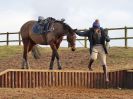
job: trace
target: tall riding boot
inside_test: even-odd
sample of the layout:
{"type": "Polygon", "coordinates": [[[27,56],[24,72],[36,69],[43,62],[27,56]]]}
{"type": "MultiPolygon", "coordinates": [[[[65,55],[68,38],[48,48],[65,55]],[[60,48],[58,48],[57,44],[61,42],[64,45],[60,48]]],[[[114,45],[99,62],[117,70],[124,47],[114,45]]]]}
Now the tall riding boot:
{"type": "Polygon", "coordinates": [[[107,84],[109,81],[108,73],[107,70],[107,66],[105,65],[103,65],[103,69],[106,81],[107,84]]]}
{"type": "Polygon", "coordinates": [[[91,58],[88,66],[88,67],[91,72],[93,70],[91,66],[93,65],[91,64],[95,61],[92,59],[91,58]]]}

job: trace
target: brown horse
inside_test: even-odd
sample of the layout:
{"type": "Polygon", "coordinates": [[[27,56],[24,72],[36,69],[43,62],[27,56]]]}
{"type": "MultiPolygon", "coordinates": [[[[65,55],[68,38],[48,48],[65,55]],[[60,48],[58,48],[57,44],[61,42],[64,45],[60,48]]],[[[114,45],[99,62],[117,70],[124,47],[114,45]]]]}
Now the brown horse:
{"type": "Polygon", "coordinates": [[[62,69],[60,61],[59,55],[57,51],[63,38],[63,36],[67,35],[67,40],[71,47],[71,50],[74,51],[75,51],[75,41],[76,39],[75,30],[73,30],[70,26],[65,23],[61,21],[56,21],[52,23],[51,22],[50,29],[51,31],[45,34],[37,34],[32,32],[32,28],[36,21],[32,20],[34,21],[29,21],[27,22],[21,27],[20,32],[21,35],[24,48],[23,50],[23,54],[22,69],[27,68],[25,69],[29,69],[29,66],[27,56],[28,52],[30,52],[36,44],[46,45],[50,45],[50,46],[52,50],[52,55],[50,63],[50,65],[49,69],[53,69],[53,64],[56,56],[58,67],[58,69],[62,69]]]}

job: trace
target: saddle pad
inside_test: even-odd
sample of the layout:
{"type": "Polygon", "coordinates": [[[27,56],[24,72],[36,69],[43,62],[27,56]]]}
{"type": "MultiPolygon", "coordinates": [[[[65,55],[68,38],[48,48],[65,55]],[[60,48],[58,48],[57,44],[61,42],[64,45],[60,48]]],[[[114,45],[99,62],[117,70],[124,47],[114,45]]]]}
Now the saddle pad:
{"type": "Polygon", "coordinates": [[[33,25],[32,30],[32,32],[36,34],[43,34],[44,26],[42,26],[37,22],[33,25]]]}

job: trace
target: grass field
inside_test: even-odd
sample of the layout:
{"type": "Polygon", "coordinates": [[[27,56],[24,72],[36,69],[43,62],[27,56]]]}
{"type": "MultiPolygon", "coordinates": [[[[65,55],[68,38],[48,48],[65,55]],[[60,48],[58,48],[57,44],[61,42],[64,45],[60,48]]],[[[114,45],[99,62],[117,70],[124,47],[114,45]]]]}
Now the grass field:
{"type": "Polygon", "coordinates": [[[14,56],[14,55],[22,52],[22,46],[0,46],[0,59],[8,58],[14,56]]]}
{"type": "MultiPolygon", "coordinates": [[[[73,88],[51,87],[47,87],[45,88],[24,89],[16,88],[0,88],[0,99],[48,99],[133,99],[133,90],[125,89],[97,89],[77,88],[73,88]]],[[[67,48],[61,48],[59,49],[59,53],[61,60],[63,69],[66,70],[88,70],[87,66],[88,64],[89,57],[89,53],[88,48],[79,48],[74,52],[67,48]]],[[[133,69],[133,48],[127,48],[127,49],[120,47],[114,47],[109,49],[109,54],[107,57],[107,62],[109,69],[109,70],[126,69],[133,69]]],[[[0,46],[0,71],[2,71],[8,69],[17,69],[21,68],[22,50],[22,46],[8,46],[10,47],[4,46],[0,46]]],[[[48,69],[49,64],[51,56],[51,49],[49,48],[39,48],[42,54],[40,59],[39,60],[35,60],[32,56],[33,55],[29,54],[29,59],[30,65],[32,69],[48,69]]],[[[93,65],[94,71],[102,71],[101,66],[99,66],[99,60],[97,60],[93,65]]],[[[56,70],[57,66],[55,63],[54,70],[55,68],[56,70]]]]}
{"type": "MultiPolygon", "coordinates": [[[[61,60],[62,64],[65,70],[66,69],[81,69],[85,70],[87,69],[86,66],[88,65],[89,59],[89,53],[88,48],[76,48],[78,49],[74,52],[73,52],[68,48],[60,48],[59,51],[58,50],[61,60]]],[[[128,49],[121,47],[113,47],[109,49],[109,55],[107,55],[107,64],[110,70],[115,69],[131,69],[129,68],[133,69],[133,48],[126,48],[128,49]]],[[[10,65],[13,65],[13,68],[21,68],[18,66],[21,66],[22,52],[23,51],[22,46],[0,46],[0,61],[1,63],[6,62],[10,62],[7,64],[3,64],[9,66],[7,68],[11,68],[10,65]],[[18,62],[15,61],[17,58],[18,62]]],[[[51,57],[51,49],[49,48],[43,48],[39,47],[41,54],[42,54],[41,59],[37,60],[34,60],[30,53],[29,56],[29,58],[30,66],[34,68],[33,69],[46,69],[48,68],[51,57]],[[36,65],[39,65],[38,68],[36,68],[36,65]]],[[[99,60],[96,60],[94,64],[93,63],[93,68],[96,70],[101,70],[101,66],[98,65],[100,65],[99,60]]],[[[1,68],[3,71],[2,67],[4,67],[5,68],[7,66],[2,66],[1,68]]]]}

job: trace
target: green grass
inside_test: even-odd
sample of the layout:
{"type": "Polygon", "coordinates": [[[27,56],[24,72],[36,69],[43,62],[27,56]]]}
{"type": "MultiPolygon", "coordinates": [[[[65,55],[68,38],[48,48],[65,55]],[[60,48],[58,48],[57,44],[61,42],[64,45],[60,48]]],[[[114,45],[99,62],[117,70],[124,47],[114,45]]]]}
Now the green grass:
{"type": "MultiPolygon", "coordinates": [[[[121,47],[113,47],[109,49],[109,57],[114,58],[112,59],[125,58],[133,58],[133,47],[127,48],[128,49],[121,47]]],[[[0,46],[0,59],[7,58],[13,55],[18,54],[22,54],[23,47],[21,46],[0,46]]],[[[45,48],[39,47],[40,51],[43,52],[47,52],[51,53],[51,48],[45,48]]],[[[59,52],[61,52],[63,50],[70,50],[70,48],[59,48],[59,52]]],[[[85,49],[86,48],[77,48],[77,51],[81,51],[85,49]]]]}
{"type": "Polygon", "coordinates": [[[9,57],[19,53],[22,53],[22,46],[0,46],[0,59],[8,58],[9,57]]]}
{"type": "Polygon", "coordinates": [[[123,58],[128,58],[126,57],[131,58],[133,58],[133,47],[126,48],[120,47],[114,47],[112,48],[109,49],[110,56],[111,54],[113,58],[120,58],[118,57],[123,58]]]}
{"type": "MultiPolygon", "coordinates": [[[[109,55],[107,55],[107,64],[109,68],[109,70],[113,70],[128,69],[133,69],[133,47],[128,48],[126,49],[123,47],[111,47],[109,50],[109,55]]],[[[62,61],[62,64],[70,66],[69,68],[73,68],[76,69],[75,65],[76,66],[78,66],[82,69],[86,70],[88,68],[84,67],[87,66],[89,61],[89,49],[87,48],[77,48],[75,52],[72,52],[70,48],[59,48],[59,51],[58,51],[62,61]],[[68,62],[66,61],[69,60],[68,62]],[[75,62],[76,61],[78,62],[75,62]]],[[[6,62],[6,60],[14,61],[15,60],[11,58],[13,58],[17,59],[17,57],[22,58],[23,48],[23,46],[0,46],[0,62],[6,62]]],[[[47,56],[46,60],[49,62],[52,53],[50,52],[52,51],[51,48],[47,47],[39,47],[40,52],[42,56],[41,56],[42,58],[46,56],[47,56]]],[[[98,71],[102,70],[102,67],[100,65],[99,67],[100,63],[99,59],[94,62],[93,67],[96,71],[98,71]]],[[[32,60],[31,55],[30,53],[29,55],[28,55],[31,60],[31,63],[34,63],[34,60],[32,60]]],[[[18,61],[19,63],[14,63],[14,65],[19,64],[20,64],[20,58],[18,61]]],[[[47,63],[48,62],[44,62],[45,66],[47,63]]],[[[40,63],[40,68],[42,68],[41,65],[40,63]]],[[[42,61],[41,59],[40,61],[42,61]]],[[[5,68],[4,66],[3,68],[5,68]]]]}
{"type": "MultiPolygon", "coordinates": [[[[23,52],[23,46],[0,46],[0,59],[3,59],[8,58],[14,55],[18,54],[22,54],[23,52]]],[[[45,47],[47,48],[38,47],[40,52],[49,52],[50,53],[51,52],[51,48],[45,47]]]]}

